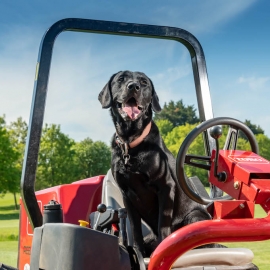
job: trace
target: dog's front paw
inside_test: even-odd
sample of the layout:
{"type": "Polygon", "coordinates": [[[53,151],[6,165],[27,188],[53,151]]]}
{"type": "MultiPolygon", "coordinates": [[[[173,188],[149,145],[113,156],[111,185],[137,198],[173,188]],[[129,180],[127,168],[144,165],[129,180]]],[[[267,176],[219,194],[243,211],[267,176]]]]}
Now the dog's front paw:
{"type": "Polygon", "coordinates": [[[144,248],[146,256],[146,257],[150,257],[150,256],[159,244],[160,243],[156,237],[155,235],[151,234],[147,235],[144,239],[144,248]]]}

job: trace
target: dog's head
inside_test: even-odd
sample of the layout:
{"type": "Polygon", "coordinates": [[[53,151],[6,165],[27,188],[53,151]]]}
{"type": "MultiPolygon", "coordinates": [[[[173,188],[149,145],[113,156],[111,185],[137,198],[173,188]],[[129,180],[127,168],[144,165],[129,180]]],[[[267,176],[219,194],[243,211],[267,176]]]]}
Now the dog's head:
{"type": "Polygon", "coordinates": [[[160,104],[152,82],[144,73],[138,72],[124,71],[120,71],[112,76],[109,81],[105,86],[100,93],[98,98],[103,108],[111,108],[114,115],[119,114],[124,121],[134,121],[138,119],[147,112],[152,109],[156,112],[160,112],[161,110],[160,104]]]}

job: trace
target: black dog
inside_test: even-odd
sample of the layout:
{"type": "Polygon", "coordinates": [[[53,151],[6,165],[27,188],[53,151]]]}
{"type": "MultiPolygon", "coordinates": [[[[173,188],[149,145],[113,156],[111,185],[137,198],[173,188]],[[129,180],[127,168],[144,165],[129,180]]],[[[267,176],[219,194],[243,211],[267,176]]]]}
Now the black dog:
{"type": "Polygon", "coordinates": [[[193,201],[185,195],[180,186],[176,177],[175,166],[175,160],[173,156],[166,147],[160,135],[157,127],[152,120],[152,110],[157,113],[161,111],[158,98],[151,80],[144,73],[138,72],[122,71],[112,76],[99,95],[99,100],[104,108],[110,108],[111,114],[116,131],[113,137],[112,144],[112,161],[111,165],[112,173],[121,190],[130,221],[134,240],[134,245],[142,252],[143,256],[149,256],[161,241],[174,231],[188,224],[202,220],[210,219],[210,215],[206,212],[202,206],[193,201]],[[141,218],[149,225],[153,233],[147,240],[143,239],[141,227],[141,218]]]}

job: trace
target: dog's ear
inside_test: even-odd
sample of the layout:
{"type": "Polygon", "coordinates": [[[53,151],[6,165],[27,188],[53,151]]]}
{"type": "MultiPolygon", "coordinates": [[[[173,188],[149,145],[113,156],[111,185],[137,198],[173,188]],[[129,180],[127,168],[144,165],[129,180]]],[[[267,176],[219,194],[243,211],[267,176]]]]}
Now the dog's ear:
{"type": "Polygon", "coordinates": [[[100,93],[99,94],[98,99],[100,102],[102,106],[102,108],[110,108],[111,106],[111,100],[112,102],[110,87],[110,83],[108,82],[104,87],[100,93]]]}
{"type": "Polygon", "coordinates": [[[111,83],[114,78],[119,72],[114,74],[113,74],[108,82],[104,87],[100,93],[99,94],[98,99],[100,102],[102,106],[102,108],[104,108],[106,109],[111,107],[112,101],[111,87],[111,83]]]}
{"type": "Polygon", "coordinates": [[[151,101],[153,110],[155,113],[159,113],[162,109],[159,103],[159,99],[157,95],[152,81],[150,80],[152,88],[152,103],[151,101]]]}

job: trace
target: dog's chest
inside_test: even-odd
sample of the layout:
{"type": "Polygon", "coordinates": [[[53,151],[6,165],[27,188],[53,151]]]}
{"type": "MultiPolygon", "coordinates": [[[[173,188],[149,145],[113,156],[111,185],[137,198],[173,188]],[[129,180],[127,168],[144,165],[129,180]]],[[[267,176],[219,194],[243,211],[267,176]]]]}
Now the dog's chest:
{"type": "Polygon", "coordinates": [[[149,154],[151,153],[141,152],[134,154],[130,150],[127,161],[121,154],[117,154],[117,158],[115,159],[114,166],[114,170],[119,172],[119,173],[124,175],[137,174],[149,175],[149,172],[156,166],[154,160],[154,153],[153,155],[149,154]]]}
{"type": "Polygon", "coordinates": [[[116,176],[116,180],[119,186],[123,193],[123,196],[128,197],[129,199],[135,207],[141,214],[143,216],[149,215],[155,209],[158,202],[158,198],[157,193],[158,191],[156,187],[149,179],[146,175],[140,174],[135,174],[130,172],[129,174],[125,174],[117,173],[116,176]],[[147,204],[147,210],[145,207],[147,204]]]}

